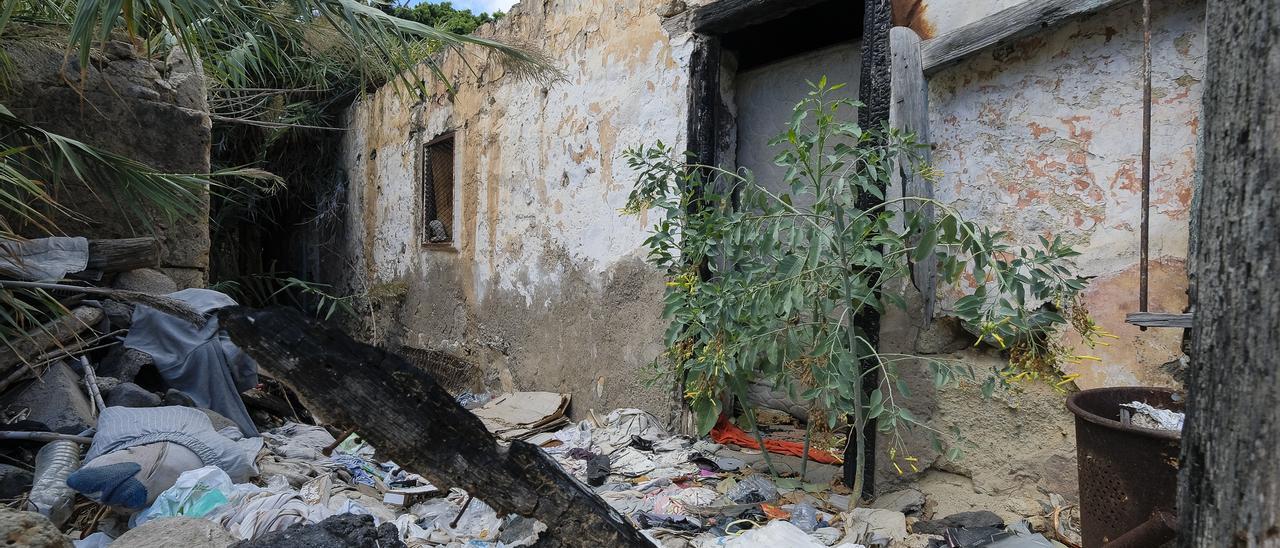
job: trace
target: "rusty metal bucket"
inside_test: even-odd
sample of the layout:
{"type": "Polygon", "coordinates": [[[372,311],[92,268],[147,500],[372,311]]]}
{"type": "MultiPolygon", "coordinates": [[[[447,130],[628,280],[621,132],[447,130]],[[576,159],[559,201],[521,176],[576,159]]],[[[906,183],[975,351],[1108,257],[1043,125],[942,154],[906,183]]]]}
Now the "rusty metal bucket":
{"type": "Polygon", "coordinates": [[[1140,387],[1121,387],[1087,390],[1071,395],[1067,400],[1067,407],[1075,415],[1082,537],[1084,548],[1097,548],[1146,522],[1157,509],[1171,512],[1175,509],[1181,433],[1125,425],[1120,422],[1120,405],[1137,401],[1161,408],[1183,411],[1185,405],[1172,389],[1140,387]]]}

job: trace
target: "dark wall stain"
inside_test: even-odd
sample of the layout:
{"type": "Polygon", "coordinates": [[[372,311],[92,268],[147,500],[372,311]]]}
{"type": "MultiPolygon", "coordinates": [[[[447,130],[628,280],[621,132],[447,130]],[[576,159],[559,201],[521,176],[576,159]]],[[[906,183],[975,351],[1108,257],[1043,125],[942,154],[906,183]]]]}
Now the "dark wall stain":
{"type": "Polygon", "coordinates": [[[904,26],[912,29],[923,39],[932,38],[936,33],[935,27],[927,21],[925,14],[927,7],[924,0],[892,0],[892,22],[894,26],[904,26]]]}

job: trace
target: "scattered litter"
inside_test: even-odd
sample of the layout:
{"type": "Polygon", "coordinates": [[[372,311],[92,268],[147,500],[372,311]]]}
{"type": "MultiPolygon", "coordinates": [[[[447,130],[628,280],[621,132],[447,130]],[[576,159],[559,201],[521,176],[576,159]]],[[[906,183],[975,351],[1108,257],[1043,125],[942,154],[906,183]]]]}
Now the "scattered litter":
{"type": "Polygon", "coordinates": [[[472,411],[480,418],[490,432],[505,440],[525,439],[539,433],[560,428],[569,422],[565,417],[570,399],[568,395],[545,392],[519,392],[500,396],[472,411]]]}
{"type": "Polygon", "coordinates": [[[1167,409],[1157,408],[1142,402],[1135,401],[1127,404],[1122,404],[1122,416],[1128,412],[1123,408],[1128,408],[1134,411],[1130,418],[1131,423],[1135,426],[1152,429],[1174,431],[1182,431],[1185,414],[1167,409]]]}
{"type": "MultiPolygon", "coordinates": [[[[726,444],[731,444],[750,449],[759,449],[760,445],[754,437],[730,422],[726,418],[722,417],[711,432],[711,436],[717,443],[726,444]]],[[[773,453],[800,457],[804,455],[804,443],[789,441],[766,439],[764,445],[767,450],[773,453]]],[[[843,461],[832,453],[820,449],[810,448],[809,458],[816,462],[828,464],[839,464],[843,461]]]]}
{"type": "Polygon", "coordinates": [[[758,474],[738,480],[736,484],[726,495],[732,501],[739,504],[751,504],[776,501],[779,494],[774,482],[766,476],[758,474]]]}

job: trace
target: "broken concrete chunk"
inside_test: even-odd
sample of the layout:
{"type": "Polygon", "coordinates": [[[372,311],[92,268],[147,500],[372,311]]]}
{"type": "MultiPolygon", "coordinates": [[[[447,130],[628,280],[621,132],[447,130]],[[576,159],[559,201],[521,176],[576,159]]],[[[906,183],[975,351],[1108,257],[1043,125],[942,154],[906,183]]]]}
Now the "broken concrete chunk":
{"type": "Polygon", "coordinates": [[[886,538],[892,541],[900,541],[908,536],[905,516],[900,512],[890,510],[870,508],[856,508],[843,515],[845,523],[846,538],[858,539],[867,538],[886,538]]]}
{"type": "Polygon", "coordinates": [[[177,292],[178,288],[177,284],[173,279],[156,269],[144,268],[119,273],[111,286],[117,289],[135,291],[155,295],[162,295],[177,292]]]}
{"type": "Polygon", "coordinates": [[[920,491],[915,489],[904,489],[883,494],[876,498],[870,508],[890,510],[900,512],[904,514],[912,514],[921,510],[925,502],[924,494],[920,491]]]}
{"type": "Polygon", "coordinates": [[[990,511],[983,510],[957,513],[941,519],[917,522],[912,526],[912,533],[942,535],[949,528],[1004,527],[1004,522],[1001,517],[990,511]]]}
{"type": "Polygon", "coordinates": [[[407,546],[399,539],[399,534],[394,524],[385,522],[381,527],[375,527],[373,517],[368,515],[343,514],[330,517],[314,525],[294,525],[285,530],[268,533],[255,539],[234,544],[235,548],[345,548],[351,546],[378,546],[384,548],[403,548],[407,546]]]}
{"type": "Polygon", "coordinates": [[[218,524],[208,520],[186,517],[171,517],[149,521],[127,532],[116,539],[113,545],[137,548],[224,548],[233,544],[236,540],[230,533],[218,524]]]}
{"type": "Polygon", "coordinates": [[[137,407],[157,407],[161,405],[161,398],[155,394],[150,392],[135,384],[126,382],[117,385],[103,394],[106,406],[137,407]]]}
{"type": "Polygon", "coordinates": [[[0,505],[0,544],[33,548],[72,548],[73,544],[68,538],[62,535],[59,531],[48,519],[41,515],[33,512],[17,511],[4,506],[0,505]]]}
{"type": "Polygon", "coordinates": [[[7,464],[0,463],[0,500],[11,500],[27,494],[31,489],[33,482],[33,475],[30,471],[7,464]]]}
{"type": "Polygon", "coordinates": [[[186,393],[176,389],[170,388],[164,395],[162,399],[163,404],[167,406],[173,406],[192,407],[199,408],[198,404],[186,393]]]}
{"type": "Polygon", "coordinates": [[[1,401],[0,409],[5,417],[25,416],[26,420],[43,424],[49,431],[67,434],[79,434],[94,425],[92,407],[85,393],[80,379],[65,362],[58,362],[49,366],[38,380],[31,381],[25,386],[6,394],[1,401]]]}
{"type": "Polygon", "coordinates": [[[103,312],[104,310],[111,326],[111,330],[128,329],[131,325],[132,321],[133,305],[118,301],[108,299],[100,300],[103,312]]]}
{"type": "Polygon", "coordinates": [[[113,377],[118,379],[122,382],[132,382],[143,367],[154,364],[152,357],[144,352],[117,345],[111,349],[96,370],[99,376],[113,377]]]}

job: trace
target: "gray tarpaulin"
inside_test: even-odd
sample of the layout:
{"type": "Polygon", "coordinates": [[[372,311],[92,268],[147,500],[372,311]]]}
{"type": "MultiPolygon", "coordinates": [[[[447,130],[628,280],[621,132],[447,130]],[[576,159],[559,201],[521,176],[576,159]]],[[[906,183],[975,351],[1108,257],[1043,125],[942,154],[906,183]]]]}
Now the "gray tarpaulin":
{"type": "Polygon", "coordinates": [[[0,275],[27,281],[59,281],[69,273],[81,272],[86,269],[88,261],[88,239],[81,237],[51,237],[23,241],[0,240],[0,275]]]}
{"type": "Polygon", "coordinates": [[[227,335],[220,330],[217,319],[210,312],[237,304],[232,298],[220,292],[204,289],[185,289],[166,296],[182,301],[199,313],[210,317],[203,327],[197,327],[186,321],[143,305],[138,305],[134,311],[131,328],[123,345],[151,355],[160,374],[170,386],[186,393],[199,405],[217,412],[230,419],[248,436],[257,436],[257,431],[239,394],[257,385],[257,364],[233,344],[227,335]]]}

